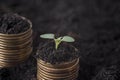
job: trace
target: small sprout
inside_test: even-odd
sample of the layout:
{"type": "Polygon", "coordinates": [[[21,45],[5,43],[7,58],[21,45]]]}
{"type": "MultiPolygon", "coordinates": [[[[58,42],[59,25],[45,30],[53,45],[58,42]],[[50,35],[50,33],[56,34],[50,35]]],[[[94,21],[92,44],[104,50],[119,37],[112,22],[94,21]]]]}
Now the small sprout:
{"type": "Polygon", "coordinates": [[[52,33],[48,34],[44,34],[40,35],[41,38],[48,39],[53,39],[55,42],[55,48],[57,51],[59,44],[60,46],[60,43],[64,41],[65,42],[74,42],[76,40],[72,37],[68,36],[66,36],[55,38],[55,34],[50,34],[52,33]]]}

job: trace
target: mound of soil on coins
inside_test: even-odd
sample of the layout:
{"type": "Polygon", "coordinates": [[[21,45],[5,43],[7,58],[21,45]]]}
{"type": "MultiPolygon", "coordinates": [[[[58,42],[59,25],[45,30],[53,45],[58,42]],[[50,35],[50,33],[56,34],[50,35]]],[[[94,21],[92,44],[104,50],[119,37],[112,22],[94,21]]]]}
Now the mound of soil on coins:
{"type": "Polygon", "coordinates": [[[0,33],[7,34],[16,34],[24,32],[28,29],[29,29],[30,24],[26,21],[28,20],[23,19],[22,17],[17,14],[8,13],[3,15],[0,17],[0,33]]]}
{"type": "Polygon", "coordinates": [[[58,49],[56,51],[55,47],[55,43],[53,42],[49,42],[45,44],[41,47],[41,44],[37,52],[37,57],[43,60],[44,61],[48,62],[52,64],[57,64],[71,61],[78,58],[79,56],[79,51],[74,47],[66,43],[62,43],[60,44],[58,49]]]}

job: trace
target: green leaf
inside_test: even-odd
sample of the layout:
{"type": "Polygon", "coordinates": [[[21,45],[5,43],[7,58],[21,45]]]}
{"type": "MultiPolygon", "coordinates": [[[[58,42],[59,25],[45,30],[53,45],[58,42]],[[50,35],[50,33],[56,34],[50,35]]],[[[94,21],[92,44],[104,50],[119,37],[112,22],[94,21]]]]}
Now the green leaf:
{"type": "Polygon", "coordinates": [[[64,36],[62,40],[62,41],[69,42],[74,42],[76,40],[72,37],[68,36],[64,36]]]}
{"type": "Polygon", "coordinates": [[[44,34],[40,35],[41,38],[50,39],[54,39],[55,35],[50,33],[51,34],[44,34]]]}

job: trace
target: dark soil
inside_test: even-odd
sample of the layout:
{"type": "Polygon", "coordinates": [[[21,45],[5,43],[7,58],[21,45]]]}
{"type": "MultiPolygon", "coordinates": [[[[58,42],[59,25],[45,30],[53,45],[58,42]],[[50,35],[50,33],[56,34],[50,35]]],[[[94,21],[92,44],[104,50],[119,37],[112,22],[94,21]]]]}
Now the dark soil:
{"type": "Polygon", "coordinates": [[[37,57],[38,59],[42,59],[43,61],[53,64],[58,64],[71,61],[78,58],[79,56],[78,50],[74,47],[66,43],[62,43],[60,44],[58,49],[56,51],[55,47],[55,43],[54,42],[50,42],[43,45],[40,45],[38,50],[37,53],[37,57]]]}
{"type": "Polygon", "coordinates": [[[116,65],[111,65],[113,66],[105,67],[99,71],[97,75],[96,75],[94,79],[91,80],[119,80],[120,78],[120,67],[119,69],[120,66],[116,65]]]}
{"type": "MultiPolygon", "coordinates": [[[[34,40],[33,44],[34,46],[34,50],[30,58],[25,62],[15,67],[11,68],[5,68],[0,70],[0,79],[3,80],[37,80],[36,77],[37,69],[36,65],[36,61],[34,57],[36,53],[37,48],[40,42],[41,45],[45,43],[42,42],[46,42],[46,40],[40,39],[39,35],[45,33],[57,33],[61,35],[65,35],[67,34],[76,38],[76,42],[71,44],[74,45],[79,51],[80,49],[80,57],[81,55],[80,62],[80,67],[79,76],[77,80],[99,80],[103,80],[109,76],[108,74],[105,73],[109,72],[110,72],[111,76],[118,76],[120,69],[119,64],[120,66],[120,0],[28,0],[0,0],[0,15],[7,12],[14,12],[26,17],[27,17],[31,20],[33,24],[34,36],[34,40]],[[112,74],[111,74],[114,70],[115,72],[116,73],[112,74]],[[101,74],[105,74],[105,76],[101,76],[101,74]],[[116,67],[111,67],[113,66],[118,66],[116,67]],[[112,69],[112,71],[107,69],[112,69]]],[[[118,80],[118,78],[108,78],[108,80],[118,80]]]]}
{"type": "Polygon", "coordinates": [[[20,16],[17,14],[8,13],[3,15],[0,17],[0,33],[7,34],[16,34],[24,32],[28,29],[29,29],[30,25],[27,21],[22,19],[21,16],[20,16]]]}

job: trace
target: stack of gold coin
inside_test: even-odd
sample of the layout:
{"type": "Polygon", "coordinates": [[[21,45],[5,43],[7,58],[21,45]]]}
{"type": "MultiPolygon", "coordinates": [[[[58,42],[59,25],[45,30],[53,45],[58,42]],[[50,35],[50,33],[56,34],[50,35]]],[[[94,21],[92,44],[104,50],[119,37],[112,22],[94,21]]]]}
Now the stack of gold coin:
{"type": "Polygon", "coordinates": [[[77,76],[78,78],[79,64],[79,59],[76,59],[70,62],[65,63],[61,64],[53,65],[49,63],[47,63],[42,60],[38,59],[37,62],[37,76],[38,80],[76,80],[77,76]]]}
{"type": "MultiPolygon", "coordinates": [[[[17,64],[22,62],[26,60],[24,59],[27,59],[32,51],[32,25],[30,21],[26,19],[30,25],[29,29],[26,31],[21,33],[15,34],[4,34],[0,33],[0,68],[5,67],[11,67],[17,65],[17,64]]],[[[21,18],[25,19],[24,17],[21,18]]]]}

